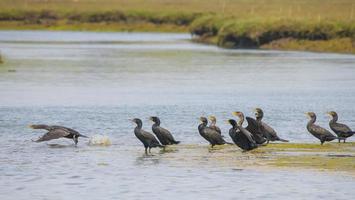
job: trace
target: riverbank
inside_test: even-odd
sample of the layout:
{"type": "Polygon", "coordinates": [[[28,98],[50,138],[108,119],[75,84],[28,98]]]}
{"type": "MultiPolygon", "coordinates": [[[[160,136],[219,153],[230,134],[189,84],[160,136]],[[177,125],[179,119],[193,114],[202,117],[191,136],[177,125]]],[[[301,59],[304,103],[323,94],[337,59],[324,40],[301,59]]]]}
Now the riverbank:
{"type": "Polygon", "coordinates": [[[226,18],[213,15],[211,16],[205,16],[197,19],[191,24],[190,29],[191,33],[195,35],[194,40],[198,42],[213,44],[226,48],[252,48],[271,49],[294,50],[325,52],[355,53],[355,27],[353,22],[347,21],[336,21],[326,20],[322,21],[312,20],[307,21],[303,20],[292,20],[274,19],[270,20],[256,19],[246,19],[226,18]]]}
{"type": "Polygon", "coordinates": [[[158,0],[149,0],[145,1],[133,0],[128,2],[121,0],[104,0],[99,2],[86,0],[78,1],[65,0],[60,2],[54,1],[43,1],[5,0],[0,3],[0,30],[63,30],[86,31],[129,31],[152,32],[190,32],[193,36],[193,41],[212,44],[225,48],[239,48],[295,50],[325,52],[350,53],[355,53],[355,5],[351,0],[333,1],[302,0],[296,2],[289,0],[281,1],[271,0],[267,2],[259,0],[255,0],[251,2],[239,1],[232,2],[219,0],[172,1],[166,2],[158,0]]]}

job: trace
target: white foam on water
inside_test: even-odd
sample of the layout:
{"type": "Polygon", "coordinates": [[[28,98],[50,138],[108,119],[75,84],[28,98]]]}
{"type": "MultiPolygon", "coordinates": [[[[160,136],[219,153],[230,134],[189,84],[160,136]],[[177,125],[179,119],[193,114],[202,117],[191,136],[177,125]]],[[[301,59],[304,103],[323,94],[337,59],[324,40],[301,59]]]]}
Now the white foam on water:
{"type": "Polygon", "coordinates": [[[111,141],[108,136],[96,134],[97,135],[92,136],[90,139],[88,144],[94,146],[94,145],[103,146],[110,146],[112,144],[111,141]]]}

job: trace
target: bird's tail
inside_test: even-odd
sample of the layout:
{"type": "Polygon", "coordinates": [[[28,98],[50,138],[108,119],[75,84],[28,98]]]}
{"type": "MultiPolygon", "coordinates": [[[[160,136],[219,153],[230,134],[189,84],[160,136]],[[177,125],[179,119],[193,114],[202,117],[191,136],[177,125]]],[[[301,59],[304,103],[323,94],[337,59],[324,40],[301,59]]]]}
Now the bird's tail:
{"type": "Polygon", "coordinates": [[[287,140],[279,138],[279,141],[284,142],[289,142],[289,140],[287,140]]]}
{"type": "Polygon", "coordinates": [[[179,144],[181,142],[179,141],[175,141],[174,139],[173,144],[179,144]]]}
{"type": "Polygon", "coordinates": [[[78,136],[85,138],[89,138],[89,137],[81,134],[78,136]]]}

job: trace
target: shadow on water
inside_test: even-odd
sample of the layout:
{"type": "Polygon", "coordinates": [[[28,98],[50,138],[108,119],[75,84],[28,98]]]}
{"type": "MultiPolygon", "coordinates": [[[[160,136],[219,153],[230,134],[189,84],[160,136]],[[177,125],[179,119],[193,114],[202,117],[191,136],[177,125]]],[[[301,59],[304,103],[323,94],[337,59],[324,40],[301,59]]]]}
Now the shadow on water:
{"type": "Polygon", "coordinates": [[[56,144],[47,144],[48,147],[53,148],[71,148],[76,147],[72,144],[70,145],[56,144]]]}
{"type": "Polygon", "coordinates": [[[156,165],[160,163],[160,159],[161,157],[159,156],[150,154],[150,155],[143,154],[143,155],[137,157],[135,163],[135,165],[141,166],[152,165],[156,165]]]}

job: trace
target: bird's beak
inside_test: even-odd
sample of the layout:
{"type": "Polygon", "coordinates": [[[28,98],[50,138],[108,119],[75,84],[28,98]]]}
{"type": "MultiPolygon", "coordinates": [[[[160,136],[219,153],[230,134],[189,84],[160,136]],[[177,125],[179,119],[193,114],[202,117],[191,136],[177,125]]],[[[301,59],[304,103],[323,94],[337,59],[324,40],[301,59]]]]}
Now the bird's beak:
{"type": "Polygon", "coordinates": [[[213,119],[213,116],[209,116],[208,119],[211,120],[213,119]]]}
{"type": "Polygon", "coordinates": [[[200,116],[199,121],[202,122],[202,117],[201,118],[200,116]]]}
{"type": "Polygon", "coordinates": [[[229,120],[224,121],[228,124],[231,124],[229,120]]]}
{"type": "Polygon", "coordinates": [[[239,112],[237,110],[236,112],[232,112],[232,115],[237,116],[239,115],[239,112]]]}
{"type": "Polygon", "coordinates": [[[332,116],[331,112],[326,112],[327,115],[332,116]]]}
{"type": "Polygon", "coordinates": [[[34,129],[34,125],[28,125],[28,128],[34,129]]]}
{"type": "Polygon", "coordinates": [[[151,117],[148,118],[150,119],[148,120],[153,121],[153,118],[151,117]]]}

